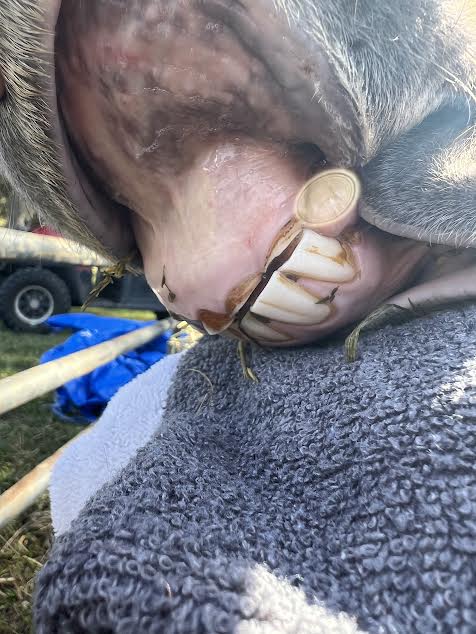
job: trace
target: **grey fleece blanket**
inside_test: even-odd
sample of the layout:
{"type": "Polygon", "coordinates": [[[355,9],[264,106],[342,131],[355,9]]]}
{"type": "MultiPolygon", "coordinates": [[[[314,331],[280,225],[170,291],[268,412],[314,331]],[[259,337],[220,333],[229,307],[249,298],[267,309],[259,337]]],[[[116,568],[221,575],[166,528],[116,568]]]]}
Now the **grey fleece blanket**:
{"type": "Polygon", "coordinates": [[[170,389],[159,432],[116,477],[93,496],[67,532],[56,539],[49,561],[38,577],[35,610],[37,634],[70,633],[236,633],[240,634],[366,632],[385,633],[476,632],[476,308],[446,312],[363,336],[358,362],[346,364],[341,344],[282,351],[253,350],[252,365],[260,384],[243,381],[233,342],[209,337],[182,359],[170,389]]]}

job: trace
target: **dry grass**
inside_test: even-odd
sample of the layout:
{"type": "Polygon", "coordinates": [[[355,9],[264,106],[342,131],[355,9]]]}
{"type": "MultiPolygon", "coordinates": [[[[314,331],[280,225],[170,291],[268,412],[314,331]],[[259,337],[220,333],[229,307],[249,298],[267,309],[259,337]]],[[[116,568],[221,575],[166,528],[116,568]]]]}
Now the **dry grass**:
{"type": "Polygon", "coordinates": [[[0,630],[1,634],[24,634],[31,631],[31,601],[35,576],[43,564],[51,542],[51,527],[47,496],[44,496],[29,512],[3,530],[0,534],[0,630]]]}
{"type": "MultiPolygon", "coordinates": [[[[31,601],[35,576],[44,562],[51,543],[51,527],[48,498],[44,495],[38,503],[16,520],[0,531],[0,634],[26,634],[31,631],[31,601]]],[[[80,426],[66,424],[55,419],[50,410],[53,395],[48,395],[0,417],[0,493],[5,490],[80,431],[80,426]]],[[[0,378],[13,374],[36,364],[42,353],[65,339],[67,334],[34,335],[13,333],[0,326],[0,378]]],[[[136,311],[98,311],[93,312],[137,319],[153,319],[150,313],[140,313],[136,311]]]]}

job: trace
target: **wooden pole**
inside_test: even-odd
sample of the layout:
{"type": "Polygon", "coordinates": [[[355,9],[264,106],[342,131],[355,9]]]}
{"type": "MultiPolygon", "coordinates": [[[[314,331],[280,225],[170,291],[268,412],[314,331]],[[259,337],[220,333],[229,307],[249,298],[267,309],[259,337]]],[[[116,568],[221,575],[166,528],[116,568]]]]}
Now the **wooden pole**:
{"type": "Polygon", "coordinates": [[[48,458],[42,462],[15,484],[3,493],[0,497],[0,529],[15,518],[33,504],[48,488],[53,467],[67,446],[76,441],[79,436],[84,435],[92,429],[92,425],[82,431],[48,458]]]}
{"type": "Polygon", "coordinates": [[[171,320],[163,320],[108,341],[74,353],[53,361],[26,370],[0,380],[0,415],[43,395],[63,385],[70,380],[80,377],[113,360],[122,354],[147,343],[162,334],[171,327],[171,320]]]}
{"type": "Polygon", "coordinates": [[[76,265],[105,267],[111,265],[110,261],[76,242],[63,238],[20,231],[3,228],[0,231],[0,259],[8,261],[25,260],[60,263],[76,265]]]}

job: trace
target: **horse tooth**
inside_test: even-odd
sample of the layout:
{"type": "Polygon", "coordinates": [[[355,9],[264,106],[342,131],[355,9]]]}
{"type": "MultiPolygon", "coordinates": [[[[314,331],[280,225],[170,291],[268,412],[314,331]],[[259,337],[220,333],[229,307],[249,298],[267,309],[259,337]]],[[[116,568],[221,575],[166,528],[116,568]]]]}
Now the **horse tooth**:
{"type": "Polygon", "coordinates": [[[310,229],[306,229],[303,232],[302,237],[297,247],[304,249],[308,249],[317,251],[323,256],[331,258],[338,258],[343,257],[344,253],[342,245],[337,239],[323,236],[310,229]]]}
{"type": "Polygon", "coordinates": [[[327,282],[346,282],[354,279],[356,272],[352,264],[347,261],[346,253],[338,240],[320,235],[311,230],[306,229],[299,244],[286,262],[279,270],[301,277],[309,278],[327,282]]]}
{"type": "Polygon", "coordinates": [[[240,326],[243,331],[252,338],[260,341],[281,342],[289,341],[290,337],[275,330],[262,321],[258,319],[249,313],[242,319],[240,326]]]}
{"type": "Polygon", "coordinates": [[[251,308],[251,313],[273,320],[296,325],[313,325],[321,322],[329,316],[331,309],[327,304],[318,304],[319,300],[313,295],[285,276],[280,271],[276,271],[271,277],[269,281],[251,308]]]}
{"type": "Polygon", "coordinates": [[[362,191],[358,177],[352,171],[337,168],[324,171],[311,178],[303,187],[296,198],[295,209],[295,217],[305,226],[310,227],[326,235],[339,235],[344,228],[354,223],[357,218],[357,205],[362,191]]]}
{"type": "Polygon", "coordinates": [[[267,268],[272,261],[283,253],[300,234],[302,230],[301,226],[293,219],[284,226],[281,229],[275,239],[266,258],[266,263],[265,268],[267,268]]]}

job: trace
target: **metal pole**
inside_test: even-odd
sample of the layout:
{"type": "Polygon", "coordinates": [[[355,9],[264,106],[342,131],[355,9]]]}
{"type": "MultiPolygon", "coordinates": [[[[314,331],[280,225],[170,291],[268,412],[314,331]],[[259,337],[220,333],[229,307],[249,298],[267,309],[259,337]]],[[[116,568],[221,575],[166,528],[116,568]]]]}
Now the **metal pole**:
{"type": "Polygon", "coordinates": [[[76,378],[80,377],[113,360],[121,354],[145,344],[149,342],[171,328],[171,320],[163,320],[108,341],[74,353],[53,361],[26,370],[0,380],[0,415],[28,402],[53,390],[76,378]]]}
{"type": "Polygon", "coordinates": [[[92,425],[82,431],[74,438],[67,443],[48,458],[42,462],[15,484],[13,485],[0,496],[0,529],[19,515],[36,501],[48,488],[53,467],[66,447],[75,441],[78,437],[87,433],[91,430],[92,425]]]}
{"type": "Polygon", "coordinates": [[[46,262],[52,262],[76,265],[106,267],[111,265],[110,261],[76,242],[58,237],[37,234],[4,228],[0,230],[0,260],[13,261],[19,259],[36,260],[46,262]]]}

